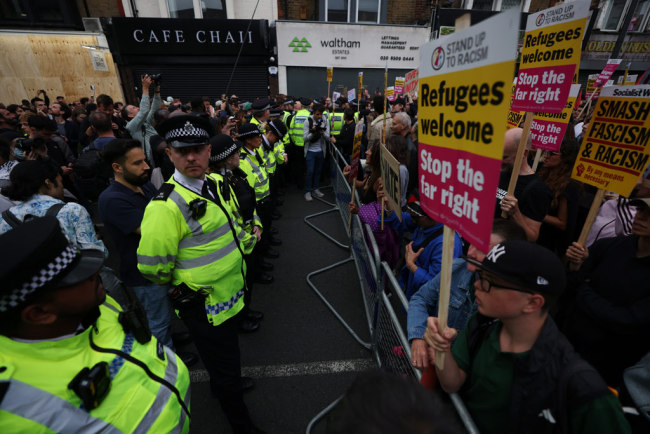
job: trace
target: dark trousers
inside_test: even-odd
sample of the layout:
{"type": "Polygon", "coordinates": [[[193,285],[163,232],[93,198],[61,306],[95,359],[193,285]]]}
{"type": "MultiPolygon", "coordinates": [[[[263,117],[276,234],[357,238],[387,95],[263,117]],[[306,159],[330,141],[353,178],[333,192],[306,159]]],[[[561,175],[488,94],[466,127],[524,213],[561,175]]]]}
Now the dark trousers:
{"type": "Polygon", "coordinates": [[[258,215],[262,223],[263,228],[261,240],[254,249],[260,254],[266,251],[270,246],[269,242],[270,232],[272,222],[273,202],[269,194],[265,199],[257,202],[256,209],[258,215]]]}
{"type": "Polygon", "coordinates": [[[291,173],[291,180],[295,183],[301,188],[304,186],[304,177],[306,165],[305,164],[304,148],[299,146],[291,145],[288,151],[290,169],[291,173]]]}
{"type": "Polygon", "coordinates": [[[242,321],[246,319],[245,317],[247,313],[250,309],[250,304],[252,301],[252,294],[255,278],[255,274],[257,273],[256,256],[253,254],[243,256],[247,267],[246,278],[246,283],[247,289],[244,294],[244,301],[245,305],[242,311],[243,314],[241,319],[242,321]]]}
{"type": "Polygon", "coordinates": [[[238,338],[238,328],[239,320],[238,315],[217,326],[210,324],[203,308],[199,307],[190,312],[181,312],[181,318],[189,330],[200,356],[210,376],[210,384],[212,392],[217,398],[235,434],[249,434],[253,426],[248,410],[244,402],[241,380],[241,369],[240,352],[238,338]]]}

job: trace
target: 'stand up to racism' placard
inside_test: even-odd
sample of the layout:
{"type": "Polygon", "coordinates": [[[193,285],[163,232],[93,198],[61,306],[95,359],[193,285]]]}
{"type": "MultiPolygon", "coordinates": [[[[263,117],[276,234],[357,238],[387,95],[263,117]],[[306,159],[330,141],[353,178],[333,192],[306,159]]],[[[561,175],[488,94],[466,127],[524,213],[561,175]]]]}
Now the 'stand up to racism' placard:
{"type": "Polygon", "coordinates": [[[577,99],[580,88],[580,84],[572,84],[570,94],[563,111],[559,113],[535,113],[530,132],[532,147],[553,152],[559,152],[569,121],[577,99]]]}
{"type": "Polygon", "coordinates": [[[580,61],[581,47],[589,6],[589,0],[577,0],[562,4],[528,16],[522,49],[520,66],[512,108],[513,111],[551,112],[557,113],[562,111],[567,100],[576,68],[580,61]]]}
{"type": "Polygon", "coordinates": [[[494,198],[498,184],[506,125],[504,121],[509,108],[520,15],[516,8],[495,16],[469,28],[427,43],[420,48],[419,89],[419,127],[418,180],[422,208],[434,219],[451,227],[480,249],[488,250],[495,203],[494,198]]]}
{"type": "Polygon", "coordinates": [[[650,140],[650,84],[639,86],[612,86],[603,88],[594,112],[585,138],[582,143],[572,174],[572,178],[602,189],[612,191],[627,197],[631,192],[650,161],[650,148],[647,144],[650,140]]]}

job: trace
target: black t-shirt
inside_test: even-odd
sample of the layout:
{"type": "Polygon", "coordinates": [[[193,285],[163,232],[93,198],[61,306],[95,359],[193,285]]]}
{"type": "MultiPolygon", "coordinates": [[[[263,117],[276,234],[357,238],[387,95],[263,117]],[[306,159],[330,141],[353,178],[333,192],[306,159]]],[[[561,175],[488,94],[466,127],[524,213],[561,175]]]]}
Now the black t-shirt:
{"type": "MultiPolygon", "coordinates": [[[[522,214],[531,219],[536,221],[541,222],[548,213],[552,197],[552,192],[540,178],[535,173],[528,175],[519,175],[514,194],[518,201],[518,206],[522,214]]],[[[495,217],[499,217],[501,214],[500,204],[507,191],[511,175],[511,172],[501,172],[497,194],[497,204],[495,210],[495,217]]]]}
{"type": "Polygon", "coordinates": [[[154,185],[149,182],[142,186],[143,194],[137,193],[117,181],[113,181],[101,194],[98,200],[98,212],[101,219],[104,223],[108,233],[116,245],[119,253],[120,261],[120,277],[127,286],[134,286],[150,284],[151,282],[144,278],[137,268],[137,250],[141,236],[133,231],[140,227],[146,206],[155,195],[157,191],[154,185]]]}

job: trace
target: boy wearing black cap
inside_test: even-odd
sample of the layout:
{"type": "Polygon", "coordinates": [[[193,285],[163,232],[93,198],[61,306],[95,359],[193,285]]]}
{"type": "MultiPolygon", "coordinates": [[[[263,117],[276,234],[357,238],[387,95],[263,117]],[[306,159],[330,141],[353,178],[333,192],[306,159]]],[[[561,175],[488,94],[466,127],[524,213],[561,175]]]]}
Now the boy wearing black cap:
{"type": "Polygon", "coordinates": [[[0,414],[0,433],[32,432],[189,432],[189,372],[181,360],[170,350],[141,328],[134,335],[133,328],[127,328],[119,305],[106,295],[99,273],[104,260],[102,252],[94,250],[78,250],[68,243],[55,217],[47,216],[29,221],[0,236],[0,283],[0,414]]]}
{"type": "Polygon", "coordinates": [[[568,433],[630,433],[629,426],[614,395],[610,393],[600,375],[579,356],[548,314],[549,307],[564,289],[566,282],[563,264],[552,252],[540,246],[524,241],[507,241],[496,245],[481,263],[471,259],[480,270],[474,285],[478,311],[459,335],[452,349],[451,344],[458,331],[451,328],[442,329],[434,316],[429,318],[425,339],[430,346],[429,353],[432,362],[436,352],[444,353],[444,369],[435,369],[443,389],[449,393],[460,391],[465,403],[481,433],[559,432],[568,433]]]}

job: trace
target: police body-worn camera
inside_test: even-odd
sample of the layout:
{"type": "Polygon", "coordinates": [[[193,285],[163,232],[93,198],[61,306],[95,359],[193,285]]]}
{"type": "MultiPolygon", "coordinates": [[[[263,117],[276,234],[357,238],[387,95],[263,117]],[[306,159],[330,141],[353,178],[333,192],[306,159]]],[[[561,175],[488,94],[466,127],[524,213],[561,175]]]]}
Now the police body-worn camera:
{"type": "Polygon", "coordinates": [[[111,384],[111,380],[108,363],[104,362],[99,362],[90,369],[85,367],[79,372],[69,384],[68,388],[72,390],[82,400],[85,410],[89,411],[98,407],[107,395],[111,384]]]}

